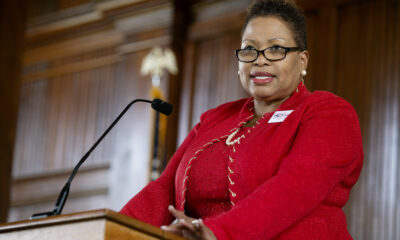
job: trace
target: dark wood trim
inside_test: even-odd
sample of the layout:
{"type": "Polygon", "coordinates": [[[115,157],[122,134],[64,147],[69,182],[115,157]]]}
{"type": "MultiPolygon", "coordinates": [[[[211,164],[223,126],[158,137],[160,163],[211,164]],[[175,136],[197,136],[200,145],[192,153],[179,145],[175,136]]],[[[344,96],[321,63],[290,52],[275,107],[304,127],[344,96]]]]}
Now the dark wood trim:
{"type": "Polygon", "coordinates": [[[313,90],[317,89],[322,90],[326,90],[334,92],[336,91],[336,66],[337,56],[336,57],[337,46],[337,6],[327,6],[327,7],[320,9],[314,17],[313,29],[318,31],[315,34],[314,39],[310,39],[313,43],[312,45],[311,43],[309,69],[310,75],[305,77],[306,85],[310,87],[313,90]],[[312,84],[308,84],[310,79],[312,84]]]}
{"type": "Polygon", "coordinates": [[[97,68],[111,65],[119,63],[121,61],[121,57],[117,55],[109,55],[111,56],[106,56],[74,63],[68,64],[43,71],[29,74],[23,76],[23,83],[31,82],[44,79],[48,79],[58,77],[65,75],[81,72],[97,68]]]}
{"type": "Polygon", "coordinates": [[[162,164],[164,168],[170,158],[176,150],[177,141],[180,104],[180,100],[183,78],[183,69],[185,69],[184,58],[185,48],[187,36],[188,28],[192,18],[191,9],[191,2],[186,0],[174,0],[174,15],[172,33],[172,42],[171,46],[176,56],[179,71],[177,75],[171,75],[169,83],[168,94],[168,100],[174,107],[173,113],[169,116],[167,126],[166,149],[166,161],[162,164]]]}
{"type": "Polygon", "coordinates": [[[80,54],[88,53],[98,51],[101,49],[114,48],[118,46],[124,42],[124,35],[115,31],[106,31],[102,32],[93,34],[85,34],[84,36],[75,38],[71,40],[66,40],[31,49],[27,49],[24,53],[23,60],[24,65],[30,65],[38,62],[49,61],[68,57],[80,54]]]}
{"type": "Polygon", "coordinates": [[[150,0],[146,1],[128,2],[125,3],[120,0],[121,4],[115,4],[111,1],[103,3],[96,4],[96,7],[91,6],[85,11],[83,11],[78,15],[72,13],[64,14],[65,11],[69,12],[70,9],[51,14],[53,16],[43,16],[36,19],[34,21],[41,24],[36,24],[27,30],[26,41],[28,46],[33,47],[38,44],[42,44],[49,39],[56,40],[60,40],[77,37],[82,32],[89,33],[90,31],[94,33],[96,32],[113,28],[113,22],[118,18],[131,15],[136,12],[138,12],[165,4],[169,4],[170,1],[166,0],[150,0]],[[58,16],[60,14],[66,17],[60,19],[58,16]]]}
{"type": "Polygon", "coordinates": [[[305,11],[312,11],[317,10],[331,6],[337,6],[349,4],[357,2],[362,2],[371,1],[369,0],[317,0],[319,1],[311,0],[297,0],[296,3],[305,11]]]}
{"type": "Polygon", "coordinates": [[[20,76],[22,61],[22,52],[24,40],[25,19],[26,15],[25,9],[25,2],[22,0],[17,0],[13,1],[0,1],[0,35],[2,36],[0,39],[0,99],[1,106],[0,129],[1,134],[0,141],[0,222],[7,221],[8,210],[10,198],[10,190],[12,163],[14,145],[16,133],[16,126],[18,109],[19,93],[21,79],[20,76]]]}
{"type": "Polygon", "coordinates": [[[245,16],[245,11],[241,11],[239,12],[231,12],[222,16],[217,18],[209,19],[193,23],[190,27],[189,32],[189,39],[197,41],[206,38],[212,38],[213,36],[220,35],[224,33],[237,32],[241,29],[243,24],[243,20],[245,16]]]}
{"type": "Polygon", "coordinates": [[[184,74],[183,79],[182,86],[180,112],[179,120],[178,137],[178,144],[182,143],[185,138],[190,130],[191,129],[193,100],[195,86],[194,88],[195,81],[194,83],[196,67],[195,61],[196,57],[196,43],[189,40],[186,46],[185,59],[184,59],[186,64],[183,74],[184,74]]]}

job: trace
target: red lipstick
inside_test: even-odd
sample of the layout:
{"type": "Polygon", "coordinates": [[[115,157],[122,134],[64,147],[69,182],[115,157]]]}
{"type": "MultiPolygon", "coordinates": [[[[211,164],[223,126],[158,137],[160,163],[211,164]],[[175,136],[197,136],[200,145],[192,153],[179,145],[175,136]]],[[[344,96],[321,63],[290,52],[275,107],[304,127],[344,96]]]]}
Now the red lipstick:
{"type": "Polygon", "coordinates": [[[272,74],[267,72],[256,72],[250,75],[250,80],[255,84],[267,84],[273,81],[275,75],[272,74]]]}

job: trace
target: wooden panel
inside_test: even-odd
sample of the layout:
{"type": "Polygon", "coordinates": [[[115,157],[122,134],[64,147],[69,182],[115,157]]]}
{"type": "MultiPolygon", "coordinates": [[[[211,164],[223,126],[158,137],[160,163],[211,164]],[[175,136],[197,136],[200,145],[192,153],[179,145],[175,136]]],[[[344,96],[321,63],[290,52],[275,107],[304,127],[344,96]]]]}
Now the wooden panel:
{"type": "MultiPolygon", "coordinates": [[[[216,37],[220,36],[225,33],[228,34],[233,32],[238,34],[238,29],[241,29],[245,15],[243,11],[239,12],[232,12],[219,17],[218,18],[209,20],[209,19],[196,22],[191,26],[190,31],[190,38],[193,39],[209,38],[216,37]]],[[[240,38],[240,35],[236,36],[240,38]]]]}
{"type": "Polygon", "coordinates": [[[21,69],[23,42],[23,37],[25,25],[25,10],[24,1],[20,0],[14,1],[0,1],[0,80],[0,103],[1,107],[0,122],[0,132],[1,130],[0,142],[0,222],[6,221],[7,217],[7,210],[9,203],[9,194],[11,178],[12,160],[15,140],[16,124],[17,120],[19,91],[21,79],[19,73],[21,69]]]}
{"type": "Polygon", "coordinates": [[[83,62],[73,63],[66,65],[55,67],[49,70],[36,73],[26,74],[23,79],[24,83],[25,82],[33,81],[39,79],[45,79],[58,77],[63,75],[77,73],[82,72],[96,68],[98,68],[110,65],[117,63],[121,60],[119,56],[106,56],[100,58],[88,60],[83,62]]]}
{"type": "MultiPolygon", "coordinates": [[[[55,173],[39,176],[28,177],[23,179],[19,179],[13,182],[12,187],[11,201],[13,206],[25,205],[31,203],[33,204],[45,201],[52,201],[55,203],[59,193],[67,181],[71,171],[63,171],[65,172],[55,173]]],[[[79,172],[71,185],[71,191],[69,195],[70,198],[75,196],[90,195],[101,193],[107,193],[109,173],[109,164],[93,168],[83,167],[79,172]]]]}
{"type": "MultiPolygon", "coordinates": [[[[63,210],[62,214],[75,213],[81,211],[95,210],[101,208],[107,207],[108,203],[108,193],[102,193],[92,194],[94,193],[77,196],[70,196],[63,210]]],[[[51,201],[47,201],[35,203],[27,205],[23,205],[10,207],[8,221],[11,222],[23,220],[28,220],[30,216],[35,213],[39,213],[51,211],[54,209],[55,201],[57,199],[52,199],[51,201]]]]}
{"type": "Polygon", "coordinates": [[[189,41],[186,45],[186,49],[184,57],[186,64],[183,70],[182,88],[181,97],[179,117],[179,125],[177,142],[178,146],[180,145],[188,134],[191,128],[192,116],[191,107],[192,109],[193,104],[194,86],[193,88],[194,80],[194,64],[197,58],[196,53],[195,44],[193,41],[189,41]]]}
{"type": "Polygon", "coordinates": [[[90,2],[90,0],[60,0],[58,1],[59,3],[59,8],[62,9],[70,8],[76,6],[77,6],[90,2]]]}
{"type": "Polygon", "coordinates": [[[195,68],[193,76],[195,80],[194,85],[192,110],[191,127],[192,127],[199,121],[201,113],[207,110],[225,102],[241,98],[247,96],[241,86],[237,73],[238,70],[237,61],[234,55],[234,50],[240,47],[240,41],[238,33],[235,35],[228,35],[205,40],[196,43],[196,59],[194,63],[195,68]]]}
{"type": "Polygon", "coordinates": [[[308,34],[308,48],[310,55],[309,65],[307,70],[308,74],[305,78],[306,85],[311,91],[316,90],[320,90],[335,91],[336,79],[336,53],[337,49],[336,45],[337,27],[336,28],[337,18],[336,7],[332,6],[320,9],[317,13],[311,13],[307,14],[308,34]]]}
{"type": "MultiPolygon", "coordinates": [[[[23,85],[20,112],[20,120],[18,124],[17,143],[15,158],[14,177],[73,167],[89,148],[95,140],[106,128],[116,114],[116,109],[106,108],[114,103],[113,99],[115,95],[116,88],[113,80],[116,66],[112,66],[93,69],[48,80],[23,85]]],[[[105,151],[105,156],[101,158],[95,157],[88,164],[107,162],[111,156],[108,150],[113,143],[111,134],[105,141],[105,147],[97,149],[92,155],[96,156],[100,151],[105,151]]]]}
{"type": "Polygon", "coordinates": [[[24,64],[28,65],[35,62],[44,61],[48,61],[76,55],[85,53],[89,53],[100,49],[109,48],[117,46],[123,42],[123,35],[114,31],[106,31],[99,33],[91,34],[65,41],[58,42],[53,44],[47,44],[43,46],[27,49],[24,54],[24,64]]]}
{"type": "Polygon", "coordinates": [[[168,162],[176,150],[178,121],[180,110],[180,98],[183,74],[182,71],[186,65],[184,59],[184,47],[186,42],[189,22],[191,19],[190,2],[183,0],[174,0],[174,9],[171,47],[175,55],[177,61],[176,62],[178,71],[176,75],[172,75],[169,77],[168,92],[168,102],[174,106],[174,110],[168,119],[166,128],[165,151],[165,159],[162,160],[162,169],[164,169],[168,162]]]}
{"type": "Polygon", "coordinates": [[[319,11],[324,8],[329,7],[342,5],[366,1],[370,1],[368,0],[321,0],[317,1],[313,0],[296,0],[296,3],[300,5],[304,10],[309,11],[315,11],[315,10],[319,11]]]}
{"type": "Polygon", "coordinates": [[[161,238],[150,236],[149,235],[139,232],[133,231],[129,228],[125,226],[122,226],[116,223],[112,222],[107,222],[106,224],[106,228],[107,230],[105,234],[105,238],[108,239],[131,239],[152,240],[156,240],[161,238]]]}
{"type": "MultiPolygon", "coordinates": [[[[169,2],[166,0],[115,0],[111,1],[104,1],[95,3],[93,2],[72,8],[56,12],[58,9],[53,8],[51,13],[47,12],[47,14],[30,20],[30,22],[34,22],[36,24],[31,24],[26,33],[27,38],[26,42],[28,46],[35,46],[42,43],[55,40],[61,41],[71,37],[73,38],[78,36],[83,32],[91,33],[115,27],[111,20],[116,21],[115,17],[128,16],[133,14],[137,15],[142,13],[146,14],[148,10],[154,7],[166,6],[169,2]]],[[[159,16],[155,15],[153,19],[149,18],[140,27],[143,32],[143,28],[147,28],[149,23],[154,23],[159,16]]],[[[165,24],[169,22],[165,20],[161,23],[165,24]]],[[[31,4],[34,9],[36,4],[31,4]]],[[[155,27],[153,24],[150,29],[155,27]]]]}
{"type": "MultiPolygon", "coordinates": [[[[150,79],[139,76],[141,62],[147,51],[148,50],[128,54],[121,63],[64,75],[51,79],[32,82],[23,85],[21,99],[20,118],[17,139],[17,147],[14,160],[14,171],[13,176],[17,179],[22,177],[61,171],[72,168],[123,108],[132,100],[136,98],[149,98],[151,83],[150,79]]],[[[121,121],[111,133],[104,140],[88,159],[85,165],[87,167],[107,163],[113,160],[113,166],[120,170],[114,178],[124,179],[123,183],[120,182],[113,187],[120,190],[112,190],[111,193],[115,193],[113,206],[121,207],[131,196],[147,183],[147,173],[142,169],[147,169],[150,156],[150,124],[151,110],[150,106],[138,103],[121,121]],[[121,190],[125,189],[124,193],[120,194],[121,190]],[[129,188],[133,191],[125,191],[129,188]]],[[[59,189],[52,189],[53,194],[58,194],[59,189]]],[[[106,178],[108,181],[113,178],[106,178]]]]}
{"type": "Polygon", "coordinates": [[[354,104],[360,116],[363,133],[365,156],[364,169],[359,182],[346,209],[348,213],[350,229],[355,239],[399,239],[400,235],[399,168],[398,162],[399,158],[399,120],[400,70],[399,66],[400,54],[400,6],[398,1],[390,1],[375,1],[349,6],[340,10],[339,25],[340,29],[338,67],[338,93],[354,104]]]}
{"type": "MultiPolygon", "coordinates": [[[[61,178],[71,170],[128,103],[137,98],[150,98],[151,78],[139,75],[143,58],[155,44],[165,45],[170,43],[171,4],[164,0],[136,0],[118,1],[93,3],[94,8],[81,6],[75,10],[71,9],[35,19],[28,29],[44,30],[39,36],[27,35],[27,44],[24,59],[23,84],[21,88],[18,128],[14,158],[12,207],[10,211],[11,219],[25,218],[36,212],[52,210],[55,200],[63,184],[61,178]],[[100,11],[104,14],[96,24],[91,25],[79,20],[79,16],[90,14],[94,11],[100,11]],[[51,31],[52,19],[59,23],[65,21],[77,22],[77,26],[60,25],[51,31]],[[44,190],[35,192],[29,190],[38,187],[44,190]],[[137,24],[146,23],[137,30],[137,24]],[[129,23],[137,20],[133,26],[129,23]]],[[[153,112],[149,104],[137,103],[127,113],[86,161],[83,167],[96,168],[100,166],[109,166],[102,175],[97,174],[91,177],[79,172],[73,184],[79,184],[76,188],[72,187],[69,200],[65,207],[64,212],[106,207],[118,210],[137,192],[148,182],[152,123],[151,119],[153,112]],[[79,178],[84,176],[88,178],[82,182],[79,178]]]]}

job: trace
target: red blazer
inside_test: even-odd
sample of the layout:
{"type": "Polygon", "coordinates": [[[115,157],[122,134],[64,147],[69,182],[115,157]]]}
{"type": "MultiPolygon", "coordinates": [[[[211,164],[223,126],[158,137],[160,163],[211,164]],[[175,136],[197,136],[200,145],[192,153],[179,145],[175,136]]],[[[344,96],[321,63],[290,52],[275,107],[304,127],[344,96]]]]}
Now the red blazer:
{"type": "MultiPolygon", "coordinates": [[[[244,138],[233,146],[229,146],[229,168],[233,171],[228,173],[232,182],[229,186],[231,209],[216,216],[204,220],[205,224],[212,230],[219,240],[232,239],[297,239],[352,239],[347,230],[345,216],[342,208],[348,200],[350,190],[359,177],[363,160],[363,153],[359,123],[356,113],[350,104],[344,100],[328,92],[318,91],[309,93],[303,85],[274,112],[265,114],[256,127],[244,138]],[[288,110],[294,110],[282,121],[270,122],[277,117],[272,114],[288,110]]],[[[253,116],[254,106],[252,99],[248,98],[222,105],[203,114],[200,121],[189,134],[172,158],[160,178],[149,184],[125,205],[120,212],[157,226],[170,224],[173,219],[166,208],[169,204],[175,205],[179,210],[184,210],[187,179],[192,161],[196,160],[196,155],[210,145],[220,141],[225,141],[229,134],[253,116]]]]}

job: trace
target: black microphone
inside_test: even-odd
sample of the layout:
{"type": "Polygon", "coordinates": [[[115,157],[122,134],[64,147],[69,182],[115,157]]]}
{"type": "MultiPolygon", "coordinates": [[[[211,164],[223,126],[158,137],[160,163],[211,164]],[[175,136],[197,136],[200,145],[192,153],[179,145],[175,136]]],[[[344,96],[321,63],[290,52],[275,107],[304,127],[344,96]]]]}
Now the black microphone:
{"type": "Polygon", "coordinates": [[[168,115],[171,113],[173,108],[172,105],[159,99],[154,99],[153,101],[142,99],[136,99],[131,101],[106,130],[88,151],[80,160],[73,170],[67,182],[62,189],[59,195],[57,200],[53,211],[40,213],[36,213],[31,216],[30,219],[37,219],[61,214],[69,193],[71,183],[79,168],[89,156],[91,153],[108,133],[116,124],[132,105],[137,102],[144,102],[151,103],[152,108],[158,112],[168,115]]]}
{"type": "Polygon", "coordinates": [[[151,105],[153,109],[166,115],[169,115],[172,111],[173,108],[172,105],[159,99],[154,99],[151,105]]]}

